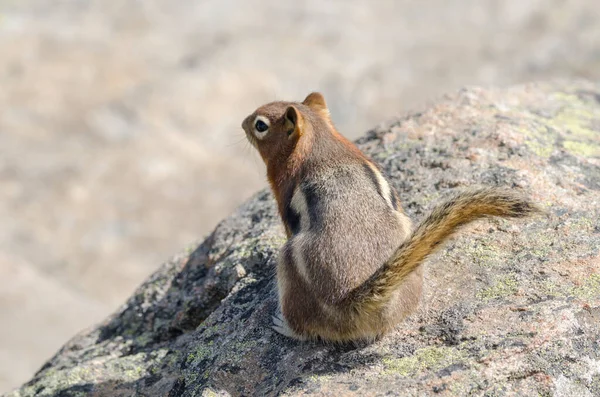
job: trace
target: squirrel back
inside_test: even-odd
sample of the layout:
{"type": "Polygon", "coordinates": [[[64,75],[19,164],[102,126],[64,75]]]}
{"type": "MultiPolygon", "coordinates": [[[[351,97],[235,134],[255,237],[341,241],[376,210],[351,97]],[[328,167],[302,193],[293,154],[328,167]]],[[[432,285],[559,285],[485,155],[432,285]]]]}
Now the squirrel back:
{"type": "Polygon", "coordinates": [[[316,337],[336,341],[376,338],[391,329],[417,306],[421,292],[422,278],[420,264],[463,225],[486,216],[523,217],[536,211],[536,207],[518,193],[505,189],[489,188],[467,191],[439,206],[413,231],[410,219],[404,214],[397,194],[376,165],[334,128],[323,95],[313,92],[302,102],[275,102],[262,106],[244,120],[242,126],[249,141],[256,147],[267,167],[267,174],[288,238],[279,255],[277,274],[280,313],[274,319],[277,332],[299,339],[316,337]]]}

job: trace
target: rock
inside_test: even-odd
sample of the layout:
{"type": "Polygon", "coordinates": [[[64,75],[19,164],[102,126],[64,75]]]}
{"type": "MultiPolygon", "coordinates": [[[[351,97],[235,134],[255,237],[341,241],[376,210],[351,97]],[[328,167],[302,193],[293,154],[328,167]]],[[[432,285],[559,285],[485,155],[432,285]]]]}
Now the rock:
{"type": "Polygon", "coordinates": [[[276,304],[273,279],[276,256],[284,238],[271,194],[263,190],[221,223],[198,247],[173,258],[145,282],[119,311],[96,327],[78,334],[41,368],[32,380],[7,396],[147,395],[152,396],[233,395],[383,395],[387,394],[422,395],[600,395],[600,85],[582,81],[527,85],[504,90],[466,89],[418,113],[394,120],[373,130],[358,140],[360,147],[382,166],[399,192],[406,211],[416,222],[452,192],[471,185],[504,185],[525,189],[548,213],[526,221],[489,220],[471,225],[427,262],[425,292],[419,310],[400,325],[395,332],[373,344],[339,345],[294,342],[273,332],[269,326],[276,304]]]}

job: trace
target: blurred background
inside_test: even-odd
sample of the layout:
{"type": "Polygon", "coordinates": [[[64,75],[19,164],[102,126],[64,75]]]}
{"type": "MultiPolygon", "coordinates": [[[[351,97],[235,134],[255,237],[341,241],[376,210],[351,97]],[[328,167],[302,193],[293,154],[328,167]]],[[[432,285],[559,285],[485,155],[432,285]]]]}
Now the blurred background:
{"type": "Polygon", "coordinates": [[[466,85],[503,85],[558,77],[600,79],[600,8],[594,0],[391,0],[387,1],[175,0],[0,0],[0,394],[25,381],[74,333],[97,322],[116,309],[161,262],[208,234],[216,223],[265,184],[263,165],[246,143],[239,123],[260,104],[277,99],[300,100],[311,90],[323,91],[339,129],[352,139],[378,123],[466,85]]]}

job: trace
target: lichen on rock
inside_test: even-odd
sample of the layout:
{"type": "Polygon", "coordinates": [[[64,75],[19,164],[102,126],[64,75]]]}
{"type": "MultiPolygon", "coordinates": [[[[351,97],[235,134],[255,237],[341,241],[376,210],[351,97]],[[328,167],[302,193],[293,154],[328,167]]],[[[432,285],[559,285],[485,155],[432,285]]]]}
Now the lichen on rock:
{"type": "Polygon", "coordinates": [[[284,238],[271,195],[263,190],[220,224],[197,248],[175,257],[153,274],[115,314],[98,326],[74,337],[27,383],[7,396],[148,395],[188,396],[231,395],[346,395],[350,394],[457,395],[600,395],[600,86],[582,81],[524,85],[503,90],[465,89],[420,112],[400,117],[372,130],[357,141],[361,149],[379,162],[399,192],[404,208],[416,222],[445,197],[468,186],[499,185],[526,189],[547,214],[526,221],[488,220],[470,226],[427,262],[425,292],[419,309],[388,336],[372,344],[333,345],[316,342],[301,343],[284,338],[270,329],[270,319],[276,307],[273,278],[276,256],[284,238]]]}

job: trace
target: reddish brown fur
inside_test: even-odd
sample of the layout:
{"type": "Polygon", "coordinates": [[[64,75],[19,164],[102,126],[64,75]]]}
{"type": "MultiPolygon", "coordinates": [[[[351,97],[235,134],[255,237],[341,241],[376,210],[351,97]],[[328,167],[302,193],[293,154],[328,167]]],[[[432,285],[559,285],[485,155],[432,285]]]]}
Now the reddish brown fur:
{"type": "MultiPolygon", "coordinates": [[[[249,140],[257,149],[267,168],[267,177],[271,188],[278,205],[279,212],[282,217],[285,203],[284,194],[294,188],[298,182],[298,173],[302,165],[306,163],[307,157],[311,151],[314,140],[314,131],[311,123],[305,123],[304,119],[306,114],[312,119],[319,119],[325,121],[328,129],[345,148],[356,156],[362,158],[365,162],[370,161],[355,145],[337,131],[331,121],[328,109],[322,94],[313,91],[302,103],[278,102],[273,102],[260,107],[243,121],[242,127],[246,132],[249,140]],[[258,114],[268,117],[271,121],[271,129],[275,130],[276,134],[270,134],[268,138],[259,142],[248,132],[253,128],[251,124],[258,114]],[[277,118],[289,107],[293,107],[298,113],[300,122],[291,138],[286,135],[284,121],[277,118]]],[[[290,232],[286,230],[288,237],[290,232]]]]}

